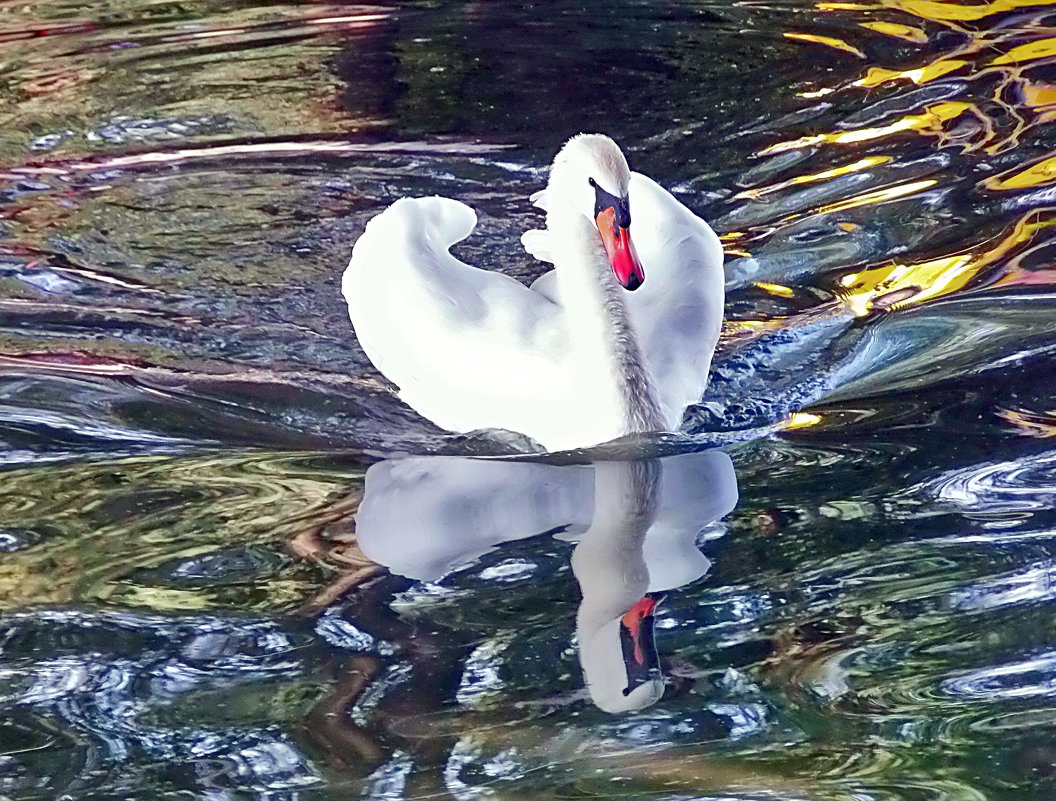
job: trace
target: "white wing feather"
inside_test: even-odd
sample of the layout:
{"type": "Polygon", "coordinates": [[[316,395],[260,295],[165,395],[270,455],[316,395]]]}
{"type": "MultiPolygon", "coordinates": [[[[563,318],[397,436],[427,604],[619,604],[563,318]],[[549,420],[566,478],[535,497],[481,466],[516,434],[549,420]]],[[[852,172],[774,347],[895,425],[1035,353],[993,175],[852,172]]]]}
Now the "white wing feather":
{"type": "Polygon", "coordinates": [[[536,259],[545,262],[554,263],[555,259],[552,253],[550,243],[550,238],[548,232],[544,230],[532,229],[523,233],[521,237],[521,243],[525,250],[536,259]]]}
{"type": "Polygon", "coordinates": [[[629,192],[633,239],[645,272],[644,284],[628,298],[627,302],[663,407],[676,428],[680,424],[684,407],[699,401],[706,387],[712,356],[721,331],[724,303],[723,251],[717,236],[710,227],[662,187],[644,175],[632,173],[629,192]]]}
{"type": "Polygon", "coordinates": [[[341,287],[360,343],[375,366],[400,389],[400,397],[420,413],[448,430],[463,431],[484,428],[505,428],[529,434],[554,428],[554,415],[570,391],[567,334],[560,306],[504,274],[473,268],[450,255],[449,248],[472,233],[477,217],[471,208],[455,200],[435,197],[399,200],[371,221],[355,245],[341,287]]]}

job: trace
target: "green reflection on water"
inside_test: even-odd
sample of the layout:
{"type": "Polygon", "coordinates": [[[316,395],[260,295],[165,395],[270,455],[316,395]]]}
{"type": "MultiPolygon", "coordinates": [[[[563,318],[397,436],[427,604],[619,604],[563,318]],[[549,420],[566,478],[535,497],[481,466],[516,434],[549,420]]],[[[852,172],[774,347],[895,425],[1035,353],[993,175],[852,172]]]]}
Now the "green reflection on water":
{"type": "Polygon", "coordinates": [[[28,537],[29,547],[6,555],[0,568],[0,602],[7,610],[42,604],[104,604],[171,612],[225,608],[279,614],[294,609],[318,588],[319,572],[293,560],[287,552],[287,541],[323,522],[317,519],[356,478],[357,470],[323,472],[305,467],[290,459],[262,455],[237,457],[216,455],[191,458],[152,457],[111,462],[24,468],[6,471],[0,501],[0,511],[6,530],[28,537]],[[226,560],[210,568],[206,557],[226,554],[226,560]]]}
{"type": "Polygon", "coordinates": [[[285,3],[40,3],[0,5],[1,315],[4,459],[0,490],[0,698],[0,791],[20,798],[69,797],[382,797],[386,776],[409,797],[470,797],[478,786],[504,797],[699,797],[994,801],[1053,797],[1054,469],[1045,439],[1053,406],[1049,167],[1052,159],[1051,14],[1042,2],[879,4],[584,3],[574,8],[470,3],[398,3],[391,8],[285,3]],[[815,425],[733,449],[743,495],[723,537],[706,546],[713,572],[667,599],[656,638],[671,682],[660,704],[629,717],[607,717],[586,702],[572,641],[577,598],[565,544],[545,536],[494,553],[435,588],[412,587],[365,564],[351,535],[364,464],[325,453],[348,440],[387,452],[396,436],[422,430],[370,371],[354,344],[336,288],[340,269],[364,221],[398,195],[442,193],[467,199],[481,210],[481,237],[466,242],[468,257],[528,280],[539,271],[515,245],[555,144],[581,128],[605,129],[624,142],[635,166],[674,185],[692,207],[724,223],[731,248],[729,317],[761,347],[721,352],[712,400],[752,410],[794,381],[830,377],[815,425]],[[796,363],[772,354],[830,313],[847,327],[796,363]],[[496,677],[471,704],[456,693],[474,652],[496,677]],[[531,577],[507,583],[481,575],[511,559],[537,566],[531,577]],[[189,452],[118,458],[125,450],[189,452]]]}

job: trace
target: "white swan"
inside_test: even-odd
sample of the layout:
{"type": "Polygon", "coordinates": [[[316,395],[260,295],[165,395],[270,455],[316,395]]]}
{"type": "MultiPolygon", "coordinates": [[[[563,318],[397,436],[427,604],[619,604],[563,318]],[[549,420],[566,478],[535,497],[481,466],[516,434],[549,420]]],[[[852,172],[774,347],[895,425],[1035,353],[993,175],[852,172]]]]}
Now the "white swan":
{"type": "Polygon", "coordinates": [[[546,189],[532,199],[546,211],[546,231],[528,231],[522,240],[529,252],[556,265],[529,288],[503,274],[476,269],[452,257],[448,248],[470,235],[477,221],[473,210],[458,201],[437,197],[399,200],[367,224],[343,276],[342,289],[359,342],[375,366],[399,388],[399,397],[424,417],[449,430],[505,429],[526,434],[550,450],[589,446],[630,434],[678,429],[684,408],[701,398],[721,326],[724,297],[721,245],[709,226],[648,177],[630,172],[623,154],[609,137],[580,134],[565,145],[554,161],[546,189]]]}
{"type": "Polygon", "coordinates": [[[737,503],[737,479],[728,455],[716,450],[652,460],[557,466],[548,464],[437,456],[384,461],[372,465],[366,473],[363,499],[356,514],[357,543],[368,558],[407,578],[433,582],[481,557],[501,544],[560,529],[562,538],[578,540],[571,563],[583,595],[575,621],[579,655],[588,691],[595,704],[610,713],[639,709],[657,701],[664,690],[652,633],[653,594],[675,589],[703,577],[711,563],[697,547],[697,535],[703,528],[731,511],[737,503]]]}

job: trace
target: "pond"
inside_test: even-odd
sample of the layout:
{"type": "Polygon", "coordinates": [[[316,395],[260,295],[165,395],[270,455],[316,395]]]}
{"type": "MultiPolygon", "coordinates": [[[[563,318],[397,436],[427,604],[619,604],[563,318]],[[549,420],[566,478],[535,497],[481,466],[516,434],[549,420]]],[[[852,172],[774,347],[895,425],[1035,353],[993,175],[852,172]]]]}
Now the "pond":
{"type": "Polygon", "coordinates": [[[1056,236],[1056,6],[1029,0],[718,1],[396,2],[380,5],[238,0],[0,0],[0,797],[14,799],[785,799],[799,801],[1015,801],[1056,797],[1056,236]],[[367,221],[400,196],[440,194],[470,203],[480,220],[459,256],[527,282],[543,272],[517,239],[542,219],[530,203],[562,141],[583,130],[609,133],[631,160],[714,226],[726,248],[726,320],[707,393],[679,431],[638,450],[516,455],[515,441],[445,433],[405,408],[356,344],[339,278],[367,221]]]}

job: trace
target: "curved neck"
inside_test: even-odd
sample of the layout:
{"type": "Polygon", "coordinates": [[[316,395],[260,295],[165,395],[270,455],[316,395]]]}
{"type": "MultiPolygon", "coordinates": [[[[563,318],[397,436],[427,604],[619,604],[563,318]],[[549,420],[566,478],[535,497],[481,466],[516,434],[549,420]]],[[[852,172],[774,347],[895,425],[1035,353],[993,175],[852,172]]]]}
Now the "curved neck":
{"type": "Polygon", "coordinates": [[[581,353],[586,380],[600,383],[607,396],[614,401],[626,434],[662,431],[667,426],[633,323],[624,301],[626,291],[615,280],[596,229],[582,215],[569,210],[551,210],[546,217],[551,236],[555,238],[555,268],[575,348],[581,353]]]}

